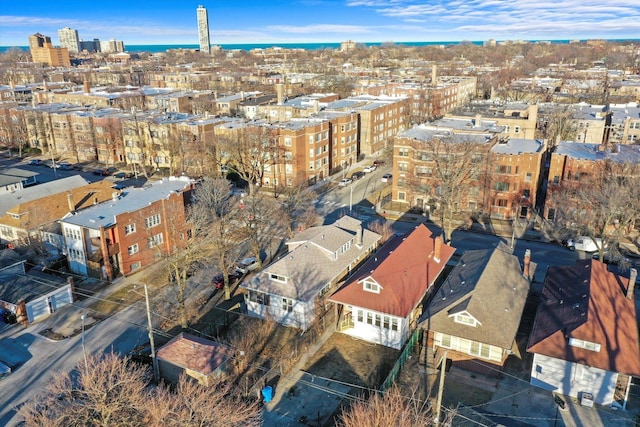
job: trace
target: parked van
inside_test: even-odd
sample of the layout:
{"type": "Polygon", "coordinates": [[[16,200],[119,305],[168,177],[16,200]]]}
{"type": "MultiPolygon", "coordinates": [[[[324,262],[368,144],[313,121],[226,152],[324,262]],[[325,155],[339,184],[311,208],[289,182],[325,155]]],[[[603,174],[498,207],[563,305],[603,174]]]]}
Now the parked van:
{"type": "MultiPolygon", "coordinates": [[[[592,239],[591,237],[585,236],[579,236],[574,239],[568,239],[565,244],[570,250],[577,250],[587,252],[597,252],[602,246],[602,240],[599,238],[592,239]]],[[[606,249],[606,245],[603,247],[606,249]]]]}

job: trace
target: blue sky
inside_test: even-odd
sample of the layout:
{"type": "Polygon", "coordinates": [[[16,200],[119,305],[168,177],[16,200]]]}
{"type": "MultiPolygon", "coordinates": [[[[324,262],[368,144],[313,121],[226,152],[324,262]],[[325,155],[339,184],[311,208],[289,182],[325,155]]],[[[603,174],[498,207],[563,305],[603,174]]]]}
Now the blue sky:
{"type": "Polygon", "coordinates": [[[208,9],[212,44],[247,43],[279,43],[338,42],[350,39],[359,42],[380,42],[433,41],[541,39],[546,40],[599,38],[620,39],[640,37],[640,0],[541,0],[537,1],[511,0],[256,0],[224,0],[193,2],[156,0],[60,1],[21,1],[3,0],[0,9],[0,46],[23,46],[28,44],[28,36],[37,32],[51,37],[54,44],[58,43],[57,30],[67,26],[78,30],[80,38],[107,40],[115,38],[127,44],[197,44],[196,7],[201,3],[208,9]]]}

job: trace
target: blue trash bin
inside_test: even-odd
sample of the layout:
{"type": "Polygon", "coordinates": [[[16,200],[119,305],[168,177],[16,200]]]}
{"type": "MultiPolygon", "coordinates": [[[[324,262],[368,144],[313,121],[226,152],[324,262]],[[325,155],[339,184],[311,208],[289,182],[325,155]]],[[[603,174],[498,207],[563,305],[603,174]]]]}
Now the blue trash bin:
{"type": "Polygon", "coordinates": [[[267,386],[263,388],[261,392],[262,394],[264,403],[268,403],[272,400],[273,396],[273,390],[272,386],[267,386]]]}

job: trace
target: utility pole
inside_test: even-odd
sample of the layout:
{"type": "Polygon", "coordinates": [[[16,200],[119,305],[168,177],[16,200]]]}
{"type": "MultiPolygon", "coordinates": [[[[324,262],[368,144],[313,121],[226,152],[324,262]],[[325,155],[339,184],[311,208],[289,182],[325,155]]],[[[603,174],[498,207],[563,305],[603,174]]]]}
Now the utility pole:
{"type": "Polygon", "coordinates": [[[439,386],[436,405],[436,414],[435,416],[434,423],[437,427],[440,423],[441,411],[442,398],[444,386],[445,369],[446,365],[447,355],[447,351],[445,350],[444,354],[441,360],[441,370],[440,377],[439,386]]]}
{"type": "Polygon", "coordinates": [[[159,378],[159,374],[158,363],[156,358],[152,324],[148,291],[147,285],[144,284],[147,317],[148,323],[148,334],[150,342],[151,350],[151,354],[153,369],[153,374],[154,382],[158,385],[159,378]]]}

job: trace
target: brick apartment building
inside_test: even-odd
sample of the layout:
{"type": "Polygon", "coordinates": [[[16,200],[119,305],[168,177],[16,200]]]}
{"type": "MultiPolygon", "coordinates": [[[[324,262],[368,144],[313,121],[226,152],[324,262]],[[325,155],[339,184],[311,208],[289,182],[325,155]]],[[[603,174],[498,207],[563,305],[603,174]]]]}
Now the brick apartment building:
{"type": "Polygon", "coordinates": [[[170,177],[141,188],[128,188],[121,192],[115,191],[111,200],[67,216],[61,221],[62,231],[67,249],[67,254],[70,271],[77,274],[111,280],[119,274],[128,274],[152,264],[161,256],[173,253],[185,246],[188,235],[188,226],[186,222],[186,206],[190,203],[193,186],[192,181],[185,177],[176,178],[170,177]]]}

